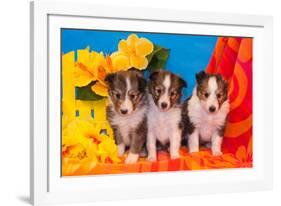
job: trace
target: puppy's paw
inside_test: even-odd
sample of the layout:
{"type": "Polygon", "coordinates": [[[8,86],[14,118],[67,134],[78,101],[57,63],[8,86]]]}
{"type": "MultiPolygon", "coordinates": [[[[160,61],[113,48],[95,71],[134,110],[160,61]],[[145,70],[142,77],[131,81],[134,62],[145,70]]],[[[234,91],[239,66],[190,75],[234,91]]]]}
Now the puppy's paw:
{"type": "Polygon", "coordinates": [[[137,162],[139,157],[139,154],[137,154],[129,153],[125,161],[126,164],[133,164],[137,162]]]}
{"type": "Polygon", "coordinates": [[[173,153],[175,154],[171,154],[170,157],[173,161],[174,160],[180,158],[180,157],[179,153],[173,153]]]}
{"type": "Polygon", "coordinates": [[[221,156],[223,153],[219,150],[213,150],[212,153],[213,156],[221,156]]]}
{"type": "Polygon", "coordinates": [[[147,160],[151,162],[153,162],[157,160],[156,155],[148,155],[147,160]]]}
{"type": "Polygon", "coordinates": [[[118,155],[121,156],[124,154],[125,150],[125,144],[122,143],[118,145],[118,155]]]}

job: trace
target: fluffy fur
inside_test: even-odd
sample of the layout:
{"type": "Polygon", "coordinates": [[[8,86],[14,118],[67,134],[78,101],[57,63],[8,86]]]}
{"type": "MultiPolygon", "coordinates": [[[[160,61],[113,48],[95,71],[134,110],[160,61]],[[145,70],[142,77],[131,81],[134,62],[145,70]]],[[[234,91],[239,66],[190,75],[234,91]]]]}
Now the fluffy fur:
{"type": "Polygon", "coordinates": [[[120,156],[124,154],[126,147],[129,147],[129,153],[125,161],[128,164],[137,162],[137,161],[142,150],[146,139],[147,131],[147,120],[146,116],[147,110],[147,105],[146,82],[141,73],[137,71],[133,70],[123,71],[108,75],[106,79],[109,85],[109,104],[107,107],[107,117],[113,129],[115,139],[118,146],[119,154],[120,156]]]}
{"type": "Polygon", "coordinates": [[[170,153],[171,159],[179,158],[179,149],[182,136],[181,111],[180,99],[181,95],[181,91],[183,87],[186,87],[186,82],[174,74],[164,70],[161,70],[154,72],[150,75],[149,90],[148,100],[149,104],[148,115],[147,114],[148,124],[147,144],[148,156],[148,161],[156,161],[157,157],[156,156],[156,141],[159,141],[163,145],[170,143],[170,153]]]}
{"type": "Polygon", "coordinates": [[[200,143],[210,143],[211,145],[212,154],[215,156],[222,155],[221,148],[227,115],[229,111],[229,104],[227,95],[228,89],[227,82],[219,75],[211,75],[204,72],[197,73],[196,77],[197,83],[193,91],[192,95],[189,99],[185,101],[183,108],[183,118],[185,130],[185,134],[188,135],[189,152],[198,152],[200,143]]]}

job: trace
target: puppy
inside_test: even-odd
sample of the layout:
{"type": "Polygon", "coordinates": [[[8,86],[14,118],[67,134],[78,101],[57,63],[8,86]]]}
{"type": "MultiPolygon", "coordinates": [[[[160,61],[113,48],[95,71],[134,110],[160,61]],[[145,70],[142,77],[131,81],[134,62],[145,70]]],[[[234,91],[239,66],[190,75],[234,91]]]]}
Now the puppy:
{"type": "Polygon", "coordinates": [[[188,137],[189,151],[190,153],[199,151],[199,145],[205,143],[210,144],[213,156],[218,156],[222,154],[221,150],[221,146],[223,139],[224,132],[227,115],[229,111],[228,90],[228,86],[227,82],[223,79],[221,75],[214,75],[208,74],[202,71],[196,74],[196,81],[197,83],[194,89],[191,97],[184,102],[183,107],[182,117],[184,124],[184,132],[188,137]]]}
{"type": "Polygon", "coordinates": [[[149,104],[148,115],[147,114],[148,122],[147,147],[148,153],[148,161],[156,161],[157,157],[156,156],[156,141],[158,141],[163,145],[170,143],[170,155],[171,159],[179,158],[179,150],[182,137],[182,133],[183,127],[181,120],[181,108],[180,101],[182,88],[187,86],[185,81],[171,72],[164,70],[159,70],[154,72],[150,75],[149,88],[148,100],[149,104]]]}
{"type": "Polygon", "coordinates": [[[146,140],[147,130],[147,120],[146,116],[148,105],[147,105],[146,82],[144,78],[141,73],[135,70],[129,70],[127,71],[122,71],[115,73],[107,75],[106,80],[108,82],[109,90],[109,103],[107,107],[107,117],[113,129],[115,139],[118,146],[118,151],[120,156],[124,154],[126,147],[129,147],[129,153],[124,163],[131,164],[137,162],[138,158],[146,140]]]}

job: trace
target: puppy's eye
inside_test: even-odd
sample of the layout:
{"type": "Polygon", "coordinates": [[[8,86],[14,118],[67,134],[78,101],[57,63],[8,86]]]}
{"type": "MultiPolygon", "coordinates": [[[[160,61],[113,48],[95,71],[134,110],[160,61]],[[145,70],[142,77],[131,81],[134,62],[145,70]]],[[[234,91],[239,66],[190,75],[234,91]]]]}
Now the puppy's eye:
{"type": "Polygon", "coordinates": [[[219,99],[223,96],[220,94],[221,93],[217,94],[217,98],[219,99]]]}
{"type": "Polygon", "coordinates": [[[161,93],[161,89],[159,88],[155,88],[155,90],[156,94],[160,95],[161,93]]]}
{"type": "Polygon", "coordinates": [[[204,95],[207,99],[209,97],[209,93],[205,92],[204,95]]]}
{"type": "Polygon", "coordinates": [[[130,97],[133,101],[137,96],[136,94],[131,94],[130,97]]]}
{"type": "Polygon", "coordinates": [[[170,95],[173,97],[177,95],[177,92],[176,91],[172,91],[170,95]]]}
{"type": "Polygon", "coordinates": [[[120,99],[121,97],[122,96],[118,93],[115,93],[115,95],[116,99],[120,99]]]}

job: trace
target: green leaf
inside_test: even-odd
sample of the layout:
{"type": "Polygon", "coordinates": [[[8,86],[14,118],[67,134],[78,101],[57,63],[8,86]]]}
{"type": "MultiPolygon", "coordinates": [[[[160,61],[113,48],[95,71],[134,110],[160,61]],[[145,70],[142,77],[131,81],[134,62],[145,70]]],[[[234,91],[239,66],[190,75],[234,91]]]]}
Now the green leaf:
{"type": "Polygon", "coordinates": [[[75,95],[77,100],[87,100],[91,101],[100,100],[104,98],[105,98],[105,97],[98,95],[94,92],[93,92],[91,88],[96,82],[94,81],[92,82],[86,86],[82,87],[76,87],[76,95],[75,95]]]}
{"type": "Polygon", "coordinates": [[[150,53],[147,57],[148,62],[150,63],[151,60],[156,53],[162,49],[162,47],[157,45],[154,45],[154,48],[151,54],[150,53]]]}
{"type": "Polygon", "coordinates": [[[154,45],[154,49],[152,53],[148,56],[147,57],[149,63],[148,66],[148,70],[151,71],[162,68],[164,68],[168,59],[170,53],[170,49],[167,49],[162,47],[158,45],[154,45]]]}

